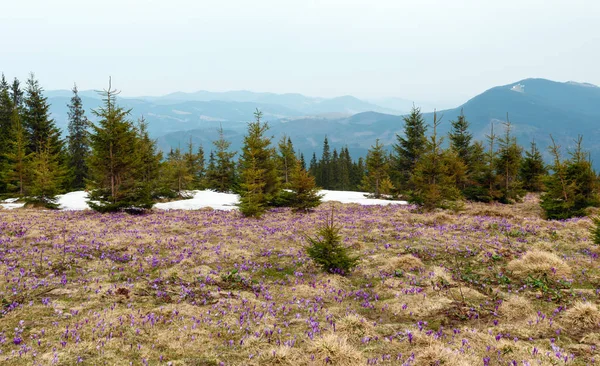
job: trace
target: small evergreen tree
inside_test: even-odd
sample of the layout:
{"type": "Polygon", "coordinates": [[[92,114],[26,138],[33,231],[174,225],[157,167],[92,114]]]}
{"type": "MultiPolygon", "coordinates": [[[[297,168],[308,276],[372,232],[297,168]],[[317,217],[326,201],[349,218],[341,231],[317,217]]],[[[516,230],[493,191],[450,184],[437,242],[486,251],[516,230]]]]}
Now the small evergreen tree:
{"type": "Polygon", "coordinates": [[[397,143],[393,146],[394,150],[394,165],[393,172],[398,188],[405,191],[409,191],[412,189],[409,182],[416,165],[420,159],[427,141],[426,134],[427,126],[419,108],[413,106],[409,115],[404,117],[404,136],[396,135],[397,143]]]}
{"type": "Polygon", "coordinates": [[[431,209],[437,207],[443,207],[449,202],[460,200],[460,193],[455,184],[456,179],[453,172],[448,170],[451,165],[460,165],[463,163],[449,152],[445,152],[442,148],[443,138],[439,138],[437,134],[437,128],[441,122],[437,117],[437,113],[434,111],[433,132],[426,144],[421,158],[417,163],[411,178],[411,186],[415,188],[411,193],[410,198],[412,202],[422,205],[426,209],[431,209]]]}
{"type": "Polygon", "coordinates": [[[191,135],[187,146],[187,150],[183,156],[185,163],[188,172],[191,177],[190,181],[186,189],[200,189],[201,183],[204,168],[203,153],[202,147],[200,147],[197,153],[195,153],[191,135]]]}
{"type": "MultiPolygon", "coordinates": [[[[271,138],[265,135],[269,128],[268,124],[261,121],[262,114],[258,109],[255,113],[255,121],[248,123],[248,131],[243,141],[242,152],[240,159],[240,171],[246,186],[249,184],[246,170],[252,170],[251,175],[254,182],[257,179],[254,174],[262,173],[261,181],[262,193],[260,197],[264,199],[263,206],[268,207],[279,196],[281,188],[277,173],[275,157],[276,155],[275,149],[271,147],[271,138]]],[[[239,195],[243,198],[249,191],[242,189],[239,195]]]]}
{"type": "Polygon", "coordinates": [[[535,141],[531,141],[531,150],[525,152],[525,157],[522,161],[519,174],[520,174],[520,179],[523,183],[523,188],[529,192],[540,192],[544,190],[544,186],[543,181],[548,172],[540,152],[536,145],[535,141]]]}
{"type": "Polygon", "coordinates": [[[319,266],[325,271],[342,275],[346,275],[358,264],[359,258],[355,256],[351,256],[341,242],[340,227],[334,223],[333,209],[330,217],[326,220],[325,224],[318,228],[316,237],[305,236],[309,244],[306,250],[309,257],[319,266]]]}
{"type": "Polygon", "coordinates": [[[500,198],[501,202],[506,203],[520,200],[524,193],[521,183],[518,178],[522,159],[522,148],[517,144],[516,137],[511,135],[512,126],[508,118],[504,124],[505,130],[505,134],[498,139],[499,147],[496,163],[495,162],[496,173],[501,183],[501,194],[500,198]]]}
{"type": "Polygon", "coordinates": [[[375,145],[371,146],[367,154],[366,163],[366,169],[367,171],[363,179],[362,189],[374,195],[374,197],[379,198],[383,194],[389,194],[393,188],[390,181],[388,171],[388,162],[387,155],[384,150],[384,147],[377,138],[375,145]]]}
{"type": "Polygon", "coordinates": [[[63,179],[64,172],[60,165],[56,154],[52,154],[50,141],[48,140],[46,146],[40,147],[33,155],[31,166],[33,167],[31,185],[29,195],[27,201],[35,205],[42,205],[47,208],[58,208],[56,201],[56,196],[59,192],[63,179]]]}
{"type": "MultiPolygon", "coordinates": [[[[9,148],[12,140],[13,131],[12,130],[12,116],[14,107],[10,95],[10,88],[8,83],[3,73],[0,80],[0,177],[6,173],[8,164],[6,156],[9,152],[9,148]]],[[[2,179],[0,179],[0,193],[6,193],[7,189],[6,185],[2,179]]]]}
{"type": "Polygon", "coordinates": [[[15,107],[12,112],[11,120],[12,126],[10,134],[10,140],[7,145],[4,155],[5,161],[1,177],[6,187],[7,193],[15,193],[21,196],[25,195],[29,169],[29,165],[32,154],[27,151],[28,141],[25,129],[21,121],[18,110],[15,107]]]}
{"type": "Polygon", "coordinates": [[[151,208],[154,203],[151,194],[148,190],[140,189],[139,182],[139,156],[135,150],[138,144],[136,129],[127,118],[131,110],[126,110],[116,104],[117,91],[113,90],[109,78],[109,87],[101,93],[103,100],[103,106],[92,112],[98,117],[98,123],[91,125],[90,143],[91,151],[88,161],[91,190],[88,203],[91,208],[100,212],[124,211],[134,213],[142,212],[151,208]]]}
{"type": "Polygon", "coordinates": [[[83,189],[85,186],[85,182],[88,177],[88,170],[87,161],[90,149],[87,129],[89,126],[89,122],[85,114],[81,99],[78,94],[78,90],[76,85],[72,88],[73,96],[68,106],[69,110],[68,115],[69,120],[68,127],[68,151],[71,181],[70,188],[75,189],[83,189]]]}
{"type": "Polygon", "coordinates": [[[318,189],[316,186],[315,180],[302,166],[298,161],[294,166],[293,170],[291,173],[290,189],[293,194],[291,201],[291,206],[295,212],[309,212],[311,209],[320,205],[322,196],[318,194],[318,189]]]}
{"type": "Polygon", "coordinates": [[[318,163],[317,174],[317,184],[324,189],[331,189],[333,179],[331,165],[332,161],[330,148],[329,143],[326,136],[323,143],[323,150],[321,158],[318,163]]]}
{"type": "Polygon", "coordinates": [[[230,152],[229,148],[232,143],[226,140],[222,125],[219,130],[219,139],[213,142],[216,151],[213,156],[211,151],[211,156],[214,166],[210,168],[210,161],[209,164],[209,171],[208,175],[209,188],[221,192],[229,192],[235,187],[235,165],[233,159],[237,152],[230,152]]]}
{"type": "Polygon", "coordinates": [[[449,133],[450,147],[456,154],[459,159],[468,167],[471,165],[472,145],[472,135],[469,131],[470,124],[466,119],[461,108],[461,113],[456,121],[451,121],[451,129],[449,133]]]}
{"type": "Polygon", "coordinates": [[[547,191],[542,197],[540,204],[545,213],[546,219],[564,219],[581,216],[585,216],[585,209],[589,207],[597,207],[599,203],[597,192],[597,177],[590,163],[582,149],[582,139],[581,135],[576,141],[576,146],[575,150],[571,152],[571,158],[565,161],[560,158],[560,148],[551,136],[552,144],[550,151],[553,157],[552,174],[547,178],[545,183],[547,191]]]}
{"type": "Polygon", "coordinates": [[[240,195],[239,209],[242,214],[247,217],[251,217],[260,218],[267,208],[267,203],[265,197],[265,189],[266,183],[265,176],[266,170],[260,168],[254,155],[254,151],[250,151],[246,157],[245,169],[242,172],[242,182],[241,186],[243,194],[240,195]]]}
{"type": "Polygon", "coordinates": [[[278,144],[278,149],[279,153],[277,156],[277,167],[279,179],[282,182],[283,188],[289,188],[291,181],[291,174],[295,167],[297,161],[293,145],[291,140],[287,135],[283,135],[278,144]]]}
{"type": "Polygon", "coordinates": [[[136,156],[135,160],[139,163],[135,172],[137,185],[139,190],[143,196],[149,195],[154,198],[161,196],[164,192],[160,190],[159,183],[161,170],[162,152],[158,151],[156,140],[150,139],[147,124],[143,116],[138,121],[136,131],[137,135],[135,152],[136,156]]]}
{"type": "Polygon", "coordinates": [[[193,173],[190,171],[188,162],[184,154],[182,154],[180,149],[177,148],[169,153],[167,159],[165,166],[166,168],[164,175],[168,177],[169,181],[169,187],[176,195],[176,197],[183,198],[188,198],[184,191],[188,190],[193,182],[193,173]]]}

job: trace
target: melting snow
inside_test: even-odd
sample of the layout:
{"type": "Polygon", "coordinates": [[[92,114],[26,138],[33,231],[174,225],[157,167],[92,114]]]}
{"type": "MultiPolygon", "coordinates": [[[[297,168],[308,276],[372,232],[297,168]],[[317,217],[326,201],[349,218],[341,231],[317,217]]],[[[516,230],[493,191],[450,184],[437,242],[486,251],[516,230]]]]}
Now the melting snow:
{"type": "MultiPolygon", "coordinates": [[[[209,207],[218,210],[232,210],[237,209],[237,205],[239,201],[239,196],[235,194],[214,192],[209,190],[192,191],[192,198],[188,199],[155,204],[155,209],[170,210],[194,210],[209,207]]],[[[405,201],[396,201],[368,198],[364,192],[341,191],[337,191],[321,190],[323,202],[335,201],[343,203],[355,203],[363,205],[385,205],[398,204],[403,205],[408,203],[405,201]]],[[[61,210],[81,210],[90,209],[87,203],[88,193],[83,191],[77,191],[57,196],[57,202],[61,210]]],[[[15,203],[16,199],[8,199],[0,203],[0,206],[7,209],[19,208],[24,205],[21,203],[15,203]]]]}

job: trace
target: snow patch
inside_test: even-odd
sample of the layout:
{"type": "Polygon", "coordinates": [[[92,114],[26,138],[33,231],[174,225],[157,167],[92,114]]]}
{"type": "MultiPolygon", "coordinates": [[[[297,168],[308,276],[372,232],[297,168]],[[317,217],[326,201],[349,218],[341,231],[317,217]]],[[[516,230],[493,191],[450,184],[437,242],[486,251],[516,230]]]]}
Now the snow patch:
{"type": "MultiPolygon", "coordinates": [[[[204,190],[202,191],[191,191],[192,198],[187,199],[155,204],[153,208],[163,210],[196,210],[204,208],[212,208],[216,210],[226,210],[224,211],[236,210],[239,202],[239,196],[236,194],[215,192],[210,190],[204,190]]],[[[354,203],[362,205],[406,205],[407,201],[396,201],[368,198],[366,192],[338,191],[322,190],[318,193],[323,194],[322,201],[327,202],[333,201],[343,203],[354,203]]],[[[75,211],[90,209],[87,203],[88,197],[88,193],[84,191],[77,191],[57,196],[57,202],[59,209],[75,211]]],[[[23,207],[24,203],[16,203],[16,197],[0,202],[1,207],[7,209],[11,209],[23,207]]]]}
{"type": "Polygon", "coordinates": [[[59,205],[59,209],[64,210],[85,210],[90,208],[87,203],[88,197],[88,193],[84,191],[77,191],[57,196],[57,204],[59,205]]]}
{"type": "Polygon", "coordinates": [[[203,191],[193,191],[194,196],[190,199],[160,203],[155,204],[153,208],[165,210],[194,210],[209,207],[218,210],[225,210],[227,211],[237,209],[236,205],[239,201],[239,196],[235,194],[223,193],[206,190],[203,191]]]}
{"type": "Polygon", "coordinates": [[[405,205],[409,203],[405,201],[396,201],[390,200],[376,199],[365,197],[369,194],[364,192],[344,191],[339,191],[321,190],[319,193],[324,195],[322,199],[323,202],[335,201],[343,203],[356,203],[362,205],[405,205]]]}

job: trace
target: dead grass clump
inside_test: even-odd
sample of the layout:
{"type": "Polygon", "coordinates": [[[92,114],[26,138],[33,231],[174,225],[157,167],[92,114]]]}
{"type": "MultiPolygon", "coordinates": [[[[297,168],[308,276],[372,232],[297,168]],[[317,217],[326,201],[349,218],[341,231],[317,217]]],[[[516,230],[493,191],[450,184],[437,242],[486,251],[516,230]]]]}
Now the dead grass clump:
{"type": "Polygon", "coordinates": [[[306,364],[301,361],[301,356],[299,353],[299,351],[288,346],[282,345],[277,347],[274,347],[261,354],[259,364],[266,365],[293,365],[306,364]]]}
{"type": "Polygon", "coordinates": [[[527,298],[516,295],[512,295],[505,299],[502,303],[499,309],[500,315],[510,321],[521,319],[526,317],[534,311],[534,309],[531,303],[527,298]]]}
{"type": "Polygon", "coordinates": [[[600,312],[598,308],[595,304],[588,302],[577,302],[567,310],[562,320],[562,323],[572,328],[583,329],[592,329],[596,328],[600,329],[600,312]]]}
{"type": "Polygon", "coordinates": [[[308,355],[314,355],[315,359],[315,364],[322,364],[329,363],[334,365],[347,366],[345,365],[351,366],[360,364],[364,364],[364,359],[362,353],[346,341],[348,339],[344,336],[340,336],[332,333],[328,333],[319,338],[314,339],[309,346],[308,355]]]}
{"type": "Polygon", "coordinates": [[[452,366],[481,365],[481,360],[473,356],[455,351],[445,347],[441,343],[435,342],[425,347],[415,350],[414,354],[416,356],[412,365],[417,366],[424,366],[437,365],[452,366]]]}
{"type": "Polygon", "coordinates": [[[554,254],[549,252],[537,250],[533,250],[526,253],[521,258],[513,260],[509,262],[507,268],[519,277],[524,277],[530,275],[537,276],[545,274],[552,277],[561,278],[571,275],[571,269],[568,264],[564,262],[561,258],[554,254]]]}
{"type": "Polygon", "coordinates": [[[349,314],[340,319],[336,324],[336,331],[349,334],[350,337],[361,337],[372,332],[374,328],[373,324],[371,323],[363,317],[355,314],[349,314]]]}
{"type": "Polygon", "coordinates": [[[383,269],[387,273],[393,273],[398,270],[409,271],[414,271],[423,269],[425,266],[422,261],[418,258],[412,255],[401,255],[403,256],[393,258],[388,261],[383,269]]]}

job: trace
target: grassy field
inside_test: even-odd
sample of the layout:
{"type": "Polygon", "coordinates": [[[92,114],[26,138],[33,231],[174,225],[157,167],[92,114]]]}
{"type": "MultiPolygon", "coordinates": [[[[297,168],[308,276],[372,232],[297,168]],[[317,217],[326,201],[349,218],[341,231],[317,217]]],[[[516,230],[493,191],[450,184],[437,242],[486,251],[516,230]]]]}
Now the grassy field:
{"type": "Polygon", "coordinates": [[[0,364],[5,365],[76,365],[325,365],[586,365],[600,363],[600,248],[589,240],[590,219],[548,222],[541,219],[534,196],[513,206],[470,204],[461,212],[418,213],[413,207],[383,207],[334,204],[336,222],[341,225],[344,244],[361,257],[360,265],[347,277],[321,273],[306,255],[304,234],[312,235],[330,212],[332,204],[325,204],[309,215],[295,215],[285,208],[268,213],[263,220],[243,219],[238,213],[207,210],[156,212],[144,216],[102,215],[91,212],[53,212],[30,210],[0,211],[0,364]]]}

